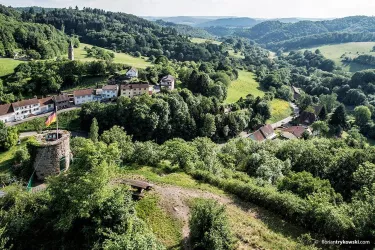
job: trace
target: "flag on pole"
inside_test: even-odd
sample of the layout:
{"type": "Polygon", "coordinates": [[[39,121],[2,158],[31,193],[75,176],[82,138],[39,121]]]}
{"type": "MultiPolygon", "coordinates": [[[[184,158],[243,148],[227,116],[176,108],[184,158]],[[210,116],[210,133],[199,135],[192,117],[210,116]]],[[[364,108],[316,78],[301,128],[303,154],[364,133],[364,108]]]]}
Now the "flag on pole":
{"type": "Polygon", "coordinates": [[[45,123],[46,127],[49,127],[52,123],[56,122],[57,118],[57,115],[55,110],[47,119],[45,123]]]}

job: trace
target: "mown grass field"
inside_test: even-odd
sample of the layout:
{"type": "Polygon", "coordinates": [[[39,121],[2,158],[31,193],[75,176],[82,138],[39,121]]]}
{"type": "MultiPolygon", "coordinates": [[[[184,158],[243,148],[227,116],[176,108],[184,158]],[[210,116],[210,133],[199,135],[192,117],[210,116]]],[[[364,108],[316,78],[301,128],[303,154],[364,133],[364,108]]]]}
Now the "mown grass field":
{"type": "MultiPolygon", "coordinates": [[[[116,63],[121,63],[136,67],[137,68],[146,68],[152,64],[148,61],[147,63],[147,58],[137,58],[127,54],[123,53],[116,53],[112,51],[115,55],[115,57],[113,61],[116,63]]],[[[74,51],[75,60],[85,61],[89,61],[98,60],[92,57],[87,57],[87,53],[84,49],[86,46],[91,48],[93,46],[92,45],[81,43],[79,47],[80,48],[75,48],[74,51]]]]}
{"type": "MultiPolygon", "coordinates": [[[[169,206],[175,207],[174,201],[180,200],[188,204],[189,207],[193,204],[196,198],[200,197],[199,192],[205,192],[205,197],[217,200],[221,203],[228,199],[235,199],[224,204],[228,218],[230,228],[237,242],[235,249],[308,249],[307,247],[299,243],[297,239],[300,235],[307,232],[300,228],[286,222],[278,217],[274,214],[253,204],[241,202],[234,198],[225,194],[222,190],[207,184],[203,184],[195,180],[190,176],[182,172],[168,174],[162,173],[160,169],[149,167],[124,167],[120,172],[124,177],[131,178],[135,177],[149,181],[160,187],[152,191],[145,192],[145,198],[137,202],[136,209],[138,215],[145,220],[148,226],[152,229],[159,241],[165,244],[168,249],[184,249],[179,244],[182,239],[181,232],[188,221],[182,221],[174,217],[174,213],[168,210],[169,206]],[[167,187],[172,187],[179,192],[167,197],[167,203],[160,201],[162,193],[157,192],[167,187]],[[192,194],[192,196],[186,196],[187,193],[192,194]]],[[[176,205],[176,214],[183,208],[176,205]]]]}
{"type": "Polygon", "coordinates": [[[375,68],[375,66],[371,67],[372,66],[363,65],[355,63],[344,64],[341,60],[341,56],[346,53],[351,56],[355,56],[363,54],[370,54],[375,56],[375,52],[371,52],[373,47],[375,46],[375,42],[354,42],[350,43],[345,43],[341,44],[327,45],[311,48],[307,49],[313,51],[319,49],[325,57],[330,59],[334,61],[336,65],[342,67],[346,71],[354,72],[371,68],[375,68]]]}
{"type": "Polygon", "coordinates": [[[284,100],[278,99],[274,99],[271,103],[271,117],[267,122],[267,123],[272,124],[277,122],[291,115],[293,111],[288,102],[284,100]]]}
{"type": "Polygon", "coordinates": [[[219,45],[221,44],[221,42],[213,40],[200,38],[191,38],[190,41],[194,43],[203,43],[208,42],[219,45]]]}
{"type": "Polygon", "coordinates": [[[15,68],[21,63],[23,62],[23,61],[11,59],[12,58],[0,58],[0,77],[2,77],[13,73],[15,68]]]}
{"type": "Polygon", "coordinates": [[[234,58],[243,59],[246,57],[240,53],[242,52],[234,53],[236,52],[232,49],[229,49],[228,51],[230,56],[234,58]]]}
{"type": "Polygon", "coordinates": [[[27,139],[23,139],[20,145],[18,145],[11,147],[8,151],[2,152],[0,152],[0,175],[3,174],[10,172],[11,165],[14,157],[17,150],[25,146],[28,140],[27,139]]]}
{"type": "MultiPolygon", "coordinates": [[[[239,71],[239,76],[237,80],[232,82],[228,90],[228,96],[224,103],[233,103],[238,101],[241,97],[244,98],[249,94],[262,97],[264,96],[264,91],[261,87],[259,83],[256,81],[254,73],[250,72],[243,71],[239,71]]],[[[287,117],[291,114],[292,110],[288,102],[280,99],[274,99],[271,103],[271,113],[272,117],[266,123],[274,123],[287,117]]]]}
{"type": "Polygon", "coordinates": [[[225,99],[225,103],[233,103],[238,101],[241,97],[244,98],[249,94],[251,94],[254,96],[264,96],[264,92],[261,88],[259,83],[256,81],[254,73],[245,71],[239,71],[239,76],[237,80],[232,82],[228,90],[228,95],[226,101],[225,99]]]}

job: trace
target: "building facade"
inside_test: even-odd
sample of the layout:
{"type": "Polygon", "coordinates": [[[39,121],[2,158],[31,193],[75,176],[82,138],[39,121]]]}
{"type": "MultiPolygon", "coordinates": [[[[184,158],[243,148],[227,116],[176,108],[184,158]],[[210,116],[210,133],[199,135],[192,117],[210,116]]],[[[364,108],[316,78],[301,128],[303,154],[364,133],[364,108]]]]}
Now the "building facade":
{"type": "Polygon", "coordinates": [[[14,113],[12,104],[2,104],[4,105],[0,105],[0,121],[5,122],[3,123],[11,122],[15,121],[15,113],[14,113]]]}
{"type": "Polygon", "coordinates": [[[107,85],[102,88],[103,92],[102,91],[103,99],[112,99],[117,97],[118,95],[118,85],[107,85]]]}
{"type": "Polygon", "coordinates": [[[81,105],[88,102],[92,102],[94,99],[93,89],[85,89],[81,90],[78,90],[74,91],[73,96],[74,94],[74,104],[77,105],[81,105]]]}
{"type": "Polygon", "coordinates": [[[126,77],[131,78],[137,78],[138,76],[138,70],[135,68],[133,67],[127,71],[126,76],[126,77]]]}
{"type": "Polygon", "coordinates": [[[46,113],[54,110],[54,102],[52,98],[53,97],[45,97],[47,98],[43,98],[39,99],[40,109],[40,113],[46,113]]]}
{"type": "Polygon", "coordinates": [[[130,98],[144,94],[149,94],[149,84],[147,83],[139,83],[137,84],[130,84],[122,85],[121,87],[121,91],[120,95],[123,96],[129,97],[130,98]]]}
{"type": "Polygon", "coordinates": [[[69,102],[70,98],[69,97],[67,94],[63,94],[61,95],[55,96],[55,101],[57,109],[58,110],[66,109],[67,108],[71,107],[71,103],[69,102]]]}
{"type": "Polygon", "coordinates": [[[168,90],[173,90],[175,86],[175,78],[173,76],[169,75],[166,75],[168,76],[164,76],[161,80],[160,83],[160,87],[163,88],[170,89],[168,90]]]}
{"type": "Polygon", "coordinates": [[[12,103],[13,109],[15,113],[15,119],[16,121],[21,120],[30,116],[31,115],[36,115],[41,113],[39,100],[36,98],[32,98],[34,99],[30,99],[12,103]]]}

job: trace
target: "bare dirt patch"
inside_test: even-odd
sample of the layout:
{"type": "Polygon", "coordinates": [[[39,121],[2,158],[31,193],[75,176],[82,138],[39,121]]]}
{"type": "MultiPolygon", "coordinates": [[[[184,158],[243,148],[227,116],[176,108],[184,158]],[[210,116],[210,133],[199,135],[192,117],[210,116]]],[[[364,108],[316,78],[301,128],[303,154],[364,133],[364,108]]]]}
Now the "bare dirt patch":
{"type": "MultiPolygon", "coordinates": [[[[189,228],[189,221],[190,211],[189,202],[191,199],[198,198],[212,199],[216,200],[220,203],[226,205],[229,210],[233,210],[234,206],[238,205],[237,201],[230,197],[213,194],[209,192],[200,190],[183,188],[174,186],[166,185],[158,185],[154,187],[156,192],[160,195],[160,205],[176,218],[183,222],[182,234],[184,241],[184,249],[190,249],[189,236],[190,231],[189,228]]],[[[242,209],[247,215],[256,218],[258,214],[248,206],[243,206],[242,209]]]]}

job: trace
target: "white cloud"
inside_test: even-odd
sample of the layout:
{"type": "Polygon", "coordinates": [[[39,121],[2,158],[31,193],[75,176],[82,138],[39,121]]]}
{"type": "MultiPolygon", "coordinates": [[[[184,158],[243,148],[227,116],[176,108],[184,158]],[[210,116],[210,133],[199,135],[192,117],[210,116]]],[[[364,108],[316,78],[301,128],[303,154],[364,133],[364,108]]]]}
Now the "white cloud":
{"type": "Polygon", "coordinates": [[[243,16],[263,18],[290,17],[340,17],[354,15],[373,15],[373,11],[375,7],[375,1],[371,0],[268,0],[172,0],[74,0],[1,0],[2,4],[16,6],[28,6],[33,5],[47,7],[56,7],[58,8],[78,5],[80,8],[85,7],[99,8],[109,10],[148,16],[191,16],[243,16]]]}

